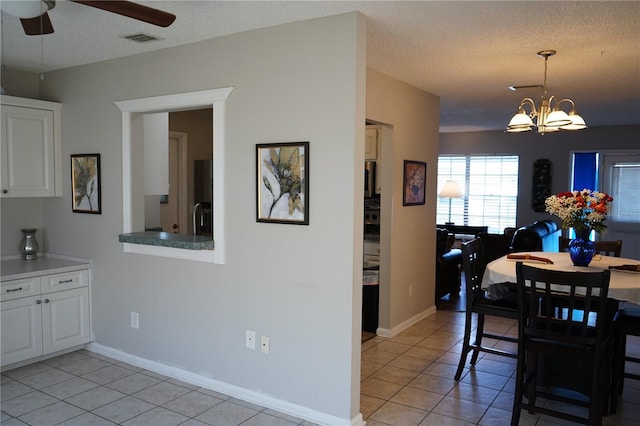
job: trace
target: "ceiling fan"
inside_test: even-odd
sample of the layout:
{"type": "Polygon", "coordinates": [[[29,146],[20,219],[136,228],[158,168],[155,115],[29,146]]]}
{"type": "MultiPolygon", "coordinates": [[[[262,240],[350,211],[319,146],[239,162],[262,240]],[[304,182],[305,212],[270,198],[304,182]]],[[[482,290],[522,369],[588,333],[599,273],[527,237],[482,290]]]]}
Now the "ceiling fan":
{"type": "MultiPolygon", "coordinates": [[[[52,24],[47,12],[55,7],[55,0],[40,0],[38,1],[4,1],[0,2],[2,10],[13,16],[19,17],[26,35],[37,35],[50,34],[54,32],[52,24]]],[[[175,21],[176,16],[170,13],[129,1],[100,1],[70,0],[70,1],[138,20],[162,27],[167,27],[175,21]]]]}

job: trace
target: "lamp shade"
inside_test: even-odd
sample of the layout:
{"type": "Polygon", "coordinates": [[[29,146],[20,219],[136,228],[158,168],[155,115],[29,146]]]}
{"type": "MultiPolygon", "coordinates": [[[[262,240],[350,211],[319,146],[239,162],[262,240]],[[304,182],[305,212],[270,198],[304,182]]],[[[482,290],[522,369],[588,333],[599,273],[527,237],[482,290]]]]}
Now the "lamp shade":
{"type": "Polygon", "coordinates": [[[458,198],[462,197],[462,193],[457,183],[453,180],[449,180],[445,182],[445,183],[442,189],[439,194],[439,197],[454,198],[458,198]]]}

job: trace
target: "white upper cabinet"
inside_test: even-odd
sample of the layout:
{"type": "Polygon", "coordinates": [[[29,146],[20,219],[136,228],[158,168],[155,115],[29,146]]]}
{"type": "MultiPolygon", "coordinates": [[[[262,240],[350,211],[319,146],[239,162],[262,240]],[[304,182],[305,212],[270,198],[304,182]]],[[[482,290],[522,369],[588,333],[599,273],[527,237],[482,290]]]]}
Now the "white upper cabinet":
{"type": "Polygon", "coordinates": [[[378,152],[378,137],[379,133],[377,127],[367,127],[365,131],[365,160],[373,161],[377,160],[378,152]]]}
{"type": "Polygon", "coordinates": [[[61,165],[60,116],[61,104],[53,102],[43,101],[7,96],[2,96],[1,119],[1,146],[0,197],[10,198],[25,197],[48,197],[61,196],[60,169],[61,165]]]}

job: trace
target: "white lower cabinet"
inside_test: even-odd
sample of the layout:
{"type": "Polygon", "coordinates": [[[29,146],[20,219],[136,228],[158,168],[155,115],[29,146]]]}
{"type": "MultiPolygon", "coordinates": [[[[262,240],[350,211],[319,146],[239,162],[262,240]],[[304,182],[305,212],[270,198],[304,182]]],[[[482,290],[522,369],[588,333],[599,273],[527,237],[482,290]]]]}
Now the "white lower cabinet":
{"type": "Polygon", "coordinates": [[[90,341],[89,292],[88,285],[88,269],[66,273],[36,277],[28,279],[2,282],[1,323],[1,365],[3,366],[59,351],[86,343],[90,341]]]}

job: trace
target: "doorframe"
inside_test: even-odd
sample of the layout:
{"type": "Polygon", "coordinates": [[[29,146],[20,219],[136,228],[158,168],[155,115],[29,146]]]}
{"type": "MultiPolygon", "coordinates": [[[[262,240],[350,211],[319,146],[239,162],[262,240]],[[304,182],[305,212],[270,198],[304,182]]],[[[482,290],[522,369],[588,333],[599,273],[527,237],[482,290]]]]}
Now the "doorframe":
{"type": "Polygon", "coordinates": [[[187,218],[189,217],[188,211],[189,207],[188,192],[188,134],[184,132],[173,131],[169,130],[168,138],[177,140],[178,147],[177,145],[178,159],[178,174],[179,184],[177,201],[178,205],[177,214],[178,212],[178,222],[181,233],[185,233],[184,230],[189,230],[187,218]]]}

